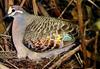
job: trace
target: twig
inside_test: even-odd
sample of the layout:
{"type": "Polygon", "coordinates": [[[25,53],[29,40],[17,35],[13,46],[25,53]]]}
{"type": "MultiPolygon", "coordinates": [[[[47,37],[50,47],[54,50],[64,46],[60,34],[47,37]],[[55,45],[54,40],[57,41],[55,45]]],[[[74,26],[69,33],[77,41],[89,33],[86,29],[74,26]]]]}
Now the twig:
{"type": "Polygon", "coordinates": [[[57,59],[57,56],[55,56],[52,60],[45,65],[42,69],[45,69],[49,64],[55,60],[56,57],[57,59]]]}
{"type": "Polygon", "coordinates": [[[72,64],[73,61],[71,61],[70,64],[71,68],[69,69],[73,69],[74,68],[72,64]]]}
{"type": "Polygon", "coordinates": [[[85,44],[87,47],[89,43],[95,40],[95,38],[93,38],[89,39],[90,40],[85,39],[85,44]]]}
{"type": "Polygon", "coordinates": [[[81,65],[83,62],[79,53],[77,53],[78,57],[80,59],[81,65]]]}
{"type": "Polygon", "coordinates": [[[36,0],[32,0],[33,7],[34,11],[33,9],[34,13],[34,15],[38,15],[38,8],[36,2],[36,0]]]}
{"type": "Polygon", "coordinates": [[[20,69],[18,67],[6,60],[4,61],[9,64],[15,68],[16,69],[20,69]]]}
{"type": "Polygon", "coordinates": [[[99,31],[96,31],[96,37],[94,49],[95,50],[95,54],[97,54],[97,45],[99,33],[99,31]]]}
{"type": "Polygon", "coordinates": [[[16,51],[0,51],[0,58],[5,59],[6,58],[8,59],[11,58],[9,59],[13,58],[17,58],[16,51]]]}
{"type": "Polygon", "coordinates": [[[0,53],[16,53],[16,51],[0,51],[0,53]]]}
{"type": "Polygon", "coordinates": [[[83,64],[82,66],[83,62],[78,52],[77,54],[76,52],[75,56],[82,68],[83,66],[83,64]]]}
{"type": "Polygon", "coordinates": [[[9,35],[4,34],[0,34],[0,36],[10,38],[12,37],[9,35]]]}
{"type": "Polygon", "coordinates": [[[9,51],[8,42],[7,43],[7,38],[3,37],[3,43],[5,44],[3,44],[6,51],[9,51]]]}
{"type": "Polygon", "coordinates": [[[50,4],[51,8],[55,7],[54,10],[55,14],[58,16],[60,16],[61,12],[60,14],[60,11],[57,6],[56,1],[57,0],[50,0],[50,4]]]}
{"type": "Polygon", "coordinates": [[[0,28],[0,33],[4,32],[6,29],[6,27],[4,21],[3,21],[5,17],[3,17],[3,13],[1,9],[0,10],[0,24],[1,30],[0,28]]]}
{"type": "Polygon", "coordinates": [[[8,2],[10,1],[6,0],[4,1],[5,3],[4,2],[5,8],[5,13],[8,9],[8,2]]]}
{"type": "Polygon", "coordinates": [[[12,6],[14,2],[13,1],[15,0],[9,0],[9,4],[7,5],[12,6]]]}
{"type": "Polygon", "coordinates": [[[74,0],[71,0],[64,10],[62,12],[58,18],[61,18],[63,14],[64,14],[67,9],[71,4],[73,1],[74,0]]]}
{"type": "Polygon", "coordinates": [[[93,56],[94,62],[94,69],[96,68],[96,59],[97,49],[97,45],[99,33],[99,31],[96,31],[95,43],[94,48],[94,52],[93,56]]]}
{"type": "Polygon", "coordinates": [[[2,49],[3,52],[5,50],[3,48],[0,44],[0,48],[2,49]]]}
{"type": "Polygon", "coordinates": [[[23,6],[26,0],[22,0],[21,5],[20,3],[20,7],[24,7],[23,6]]]}
{"type": "Polygon", "coordinates": [[[85,43],[84,39],[85,41],[84,30],[83,17],[82,13],[81,4],[81,0],[77,0],[77,7],[79,20],[80,33],[81,39],[81,43],[82,41],[81,46],[84,59],[83,61],[83,65],[86,67],[87,64],[86,59],[87,56],[86,51],[85,43]]]}
{"type": "Polygon", "coordinates": [[[39,3],[38,2],[38,6],[41,12],[44,16],[49,16],[49,15],[42,5],[39,3]]]}
{"type": "Polygon", "coordinates": [[[6,34],[8,32],[11,27],[11,22],[6,29],[7,30],[3,33],[6,34]]]}
{"type": "Polygon", "coordinates": [[[68,52],[63,56],[54,64],[48,69],[53,69],[57,66],[59,66],[62,62],[66,60],[70,57],[76,52],[79,50],[80,46],[79,46],[74,49],[68,52]]]}
{"type": "Polygon", "coordinates": [[[100,9],[100,7],[93,2],[92,0],[88,0],[89,2],[99,9],[100,9]]]}

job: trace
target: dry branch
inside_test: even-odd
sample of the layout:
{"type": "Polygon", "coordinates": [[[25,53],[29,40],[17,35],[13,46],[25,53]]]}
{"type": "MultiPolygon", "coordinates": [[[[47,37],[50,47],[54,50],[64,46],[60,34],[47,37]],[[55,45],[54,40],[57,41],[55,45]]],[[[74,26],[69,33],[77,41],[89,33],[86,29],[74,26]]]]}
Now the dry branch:
{"type": "Polygon", "coordinates": [[[21,5],[20,3],[20,7],[24,7],[23,6],[26,0],[22,0],[21,5]]]}
{"type": "Polygon", "coordinates": [[[96,31],[95,42],[93,49],[94,47],[94,54],[92,56],[94,60],[94,69],[96,68],[96,59],[97,49],[97,45],[98,41],[99,31],[96,31]]]}
{"type": "Polygon", "coordinates": [[[50,6],[51,6],[51,8],[54,8],[54,11],[56,15],[59,17],[61,13],[60,13],[60,10],[58,8],[56,3],[56,0],[50,0],[50,6]],[[55,8],[54,8],[55,7],[55,8]]]}
{"type": "Polygon", "coordinates": [[[9,49],[7,39],[6,37],[3,37],[3,43],[5,50],[5,51],[9,51],[9,49]]]}
{"type": "Polygon", "coordinates": [[[3,33],[5,30],[6,29],[5,24],[3,20],[4,18],[3,17],[3,13],[1,9],[0,10],[0,33],[3,33]]]}
{"type": "Polygon", "coordinates": [[[83,62],[81,58],[79,53],[76,53],[75,56],[78,62],[81,66],[82,68],[83,66],[83,64],[82,66],[83,62]]]}
{"type": "Polygon", "coordinates": [[[44,69],[54,61],[57,57],[56,55],[52,60],[45,65],[42,69],[44,69]]]}
{"type": "Polygon", "coordinates": [[[79,46],[74,49],[68,52],[63,56],[54,64],[48,69],[53,69],[57,66],[59,66],[62,62],[66,60],[74,54],[79,50],[80,46],[79,46]]]}
{"type": "Polygon", "coordinates": [[[41,13],[45,16],[49,16],[49,14],[48,13],[42,5],[43,4],[38,3],[38,6],[41,13]]]}
{"type": "Polygon", "coordinates": [[[4,33],[4,35],[8,32],[11,27],[11,22],[6,29],[4,33]]]}
{"type": "Polygon", "coordinates": [[[0,34],[0,36],[4,37],[11,38],[11,36],[4,34],[0,34]]]}
{"type": "Polygon", "coordinates": [[[9,10],[8,9],[8,5],[9,1],[7,0],[3,1],[5,2],[4,6],[5,4],[5,11],[9,10]]]}
{"type": "Polygon", "coordinates": [[[0,44],[0,48],[3,52],[5,50],[3,48],[0,44]]]}
{"type": "Polygon", "coordinates": [[[89,2],[99,9],[100,9],[100,7],[93,2],[92,0],[88,0],[89,2]]]}
{"type": "Polygon", "coordinates": [[[0,58],[3,59],[8,59],[17,58],[16,53],[15,51],[0,51],[0,58]]]}
{"type": "Polygon", "coordinates": [[[14,4],[14,0],[9,0],[9,6],[15,5],[14,4]]]}
{"type": "Polygon", "coordinates": [[[86,59],[87,55],[86,52],[85,39],[84,33],[84,29],[83,18],[81,5],[81,0],[77,0],[77,8],[78,12],[79,24],[80,31],[81,41],[82,42],[81,45],[83,55],[84,59],[83,63],[85,67],[87,65],[86,62],[87,64],[86,59]]]}
{"type": "Polygon", "coordinates": [[[9,64],[15,68],[16,69],[20,69],[18,67],[6,60],[4,61],[9,64]]]}
{"type": "Polygon", "coordinates": [[[58,18],[61,18],[62,16],[70,5],[72,4],[73,0],[71,0],[69,3],[62,12],[58,18]]]}
{"type": "Polygon", "coordinates": [[[38,8],[36,2],[36,0],[32,0],[33,7],[34,15],[38,15],[38,8]]]}

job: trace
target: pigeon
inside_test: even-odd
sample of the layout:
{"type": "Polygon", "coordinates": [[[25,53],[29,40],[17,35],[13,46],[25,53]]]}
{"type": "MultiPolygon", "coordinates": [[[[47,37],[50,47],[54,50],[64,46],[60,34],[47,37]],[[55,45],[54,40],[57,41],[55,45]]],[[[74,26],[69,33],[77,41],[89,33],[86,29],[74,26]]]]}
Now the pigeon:
{"type": "Polygon", "coordinates": [[[78,26],[75,24],[71,23],[71,21],[69,20],[53,18],[54,17],[39,16],[31,14],[30,14],[27,12],[22,8],[20,6],[14,5],[15,6],[11,6],[8,11],[8,15],[9,17],[13,17],[14,18],[12,26],[12,36],[13,42],[17,52],[17,57],[19,58],[23,58],[27,57],[31,59],[38,60],[40,60],[42,58],[48,58],[52,56],[55,56],[66,51],[66,52],[76,45],[74,42],[75,40],[75,35],[77,34],[78,26]]]}

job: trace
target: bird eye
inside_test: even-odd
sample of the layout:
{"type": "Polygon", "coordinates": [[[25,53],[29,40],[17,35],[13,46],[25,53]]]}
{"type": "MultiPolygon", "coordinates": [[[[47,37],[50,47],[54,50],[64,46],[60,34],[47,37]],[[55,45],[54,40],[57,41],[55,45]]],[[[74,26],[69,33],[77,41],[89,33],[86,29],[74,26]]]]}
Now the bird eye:
{"type": "Polygon", "coordinates": [[[15,9],[12,9],[12,12],[15,12],[15,9]]]}

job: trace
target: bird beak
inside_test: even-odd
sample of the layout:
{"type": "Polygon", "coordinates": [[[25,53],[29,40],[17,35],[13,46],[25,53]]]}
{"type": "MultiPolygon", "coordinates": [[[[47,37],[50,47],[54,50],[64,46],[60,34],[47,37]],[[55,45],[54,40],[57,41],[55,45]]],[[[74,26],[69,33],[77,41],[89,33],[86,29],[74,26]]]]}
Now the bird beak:
{"type": "Polygon", "coordinates": [[[12,21],[13,19],[13,17],[11,15],[12,11],[12,7],[10,6],[7,13],[4,17],[0,19],[0,21],[3,20],[9,22],[7,21],[12,21]]]}

